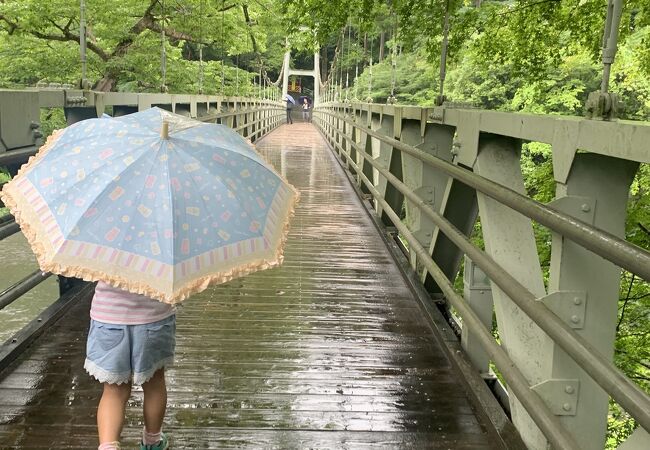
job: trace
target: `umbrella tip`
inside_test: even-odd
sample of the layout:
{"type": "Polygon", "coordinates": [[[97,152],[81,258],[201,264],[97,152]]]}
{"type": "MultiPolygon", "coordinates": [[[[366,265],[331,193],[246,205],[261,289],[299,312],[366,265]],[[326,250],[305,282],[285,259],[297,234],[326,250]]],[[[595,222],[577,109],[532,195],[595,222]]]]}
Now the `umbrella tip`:
{"type": "Polygon", "coordinates": [[[162,122],[161,133],[161,138],[164,139],[168,139],[169,137],[169,122],[165,121],[162,122]]]}

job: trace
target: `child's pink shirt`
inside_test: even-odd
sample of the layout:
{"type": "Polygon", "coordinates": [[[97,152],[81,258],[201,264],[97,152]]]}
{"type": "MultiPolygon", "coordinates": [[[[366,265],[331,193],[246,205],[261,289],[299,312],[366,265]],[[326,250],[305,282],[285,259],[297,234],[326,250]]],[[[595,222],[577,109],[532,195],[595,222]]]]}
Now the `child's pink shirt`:
{"type": "Polygon", "coordinates": [[[166,304],[142,295],[131,293],[114,287],[99,280],[97,284],[91,306],[90,315],[91,319],[105,323],[125,325],[137,325],[155,322],[162,320],[174,314],[177,310],[172,305],[166,304]]]}

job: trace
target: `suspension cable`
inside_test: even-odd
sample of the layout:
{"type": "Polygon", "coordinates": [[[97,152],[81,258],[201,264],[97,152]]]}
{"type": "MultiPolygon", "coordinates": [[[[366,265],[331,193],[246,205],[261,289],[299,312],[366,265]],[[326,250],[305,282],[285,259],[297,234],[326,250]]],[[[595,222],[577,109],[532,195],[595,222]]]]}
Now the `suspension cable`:
{"type": "Polygon", "coordinates": [[[349,63],[350,59],[351,37],[351,30],[352,28],[351,23],[348,19],[348,46],[346,70],[345,89],[345,102],[348,102],[349,80],[349,63]]]}
{"type": "Polygon", "coordinates": [[[165,0],[161,0],[162,15],[161,24],[161,88],[160,86],[161,92],[167,92],[166,79],[166,52],[165,25],[165,19],[166,21],[165,12],[165,0]]]}
{"type": "Polygon", "coordinates": [[[438,97],[435,102],[437,106],[441,106],[445,102],[444,89],[444,83],[446,76],[446,63],[448,47],[449,21],[449,0],[447,0],[445,4],[445,10],[443,30],[443,38],[441,48],[440,75],[440,84],[439,93],[438,97]]]}
{"type": "Polygon", "coordinates": [[[374,41],[371,35],[370,44],[369,66],[369,72],[368,91],[368,95],[367,99],[366,99],[368,103],[372,103],[373,102],[372,95],[372,79],[373,57],[373,45],[374,41]]]}
{"type": "Polygon", "coordinates": [[[396,103],[395,92],[396,79],[397,57],[397,45],[398,21],[398,17],[393,8],[391,7],[393,18],[393,45],[391,53],[391,91],[390,95],[387,99],[387,104],[392,104],[396,103]]]}
{"type": "Polygon", "coordinates": [[[225,10],[225,0],[222,0],[222,4],[221,31],[221,64],[222,68],[221,87],[221,95],[224,96],[225,86],[225,63],[224,59],[225,37],[224,32],[225,10]]]}
{"type": "Polygon", "coordinates": [[[204,4],[204,0],[201,0],[199,7],[200,8],[199,13],[199,69],[198,92],[199,94],[203,94],[203,79],[204,75],[203,68],[203,26],[204,4]]]}
{"type": "Polygon", "coordinates": [[[238,97],[240,92],[239,89],[239,53],[237,53],[236,58],[236,96],[238,97]]]}

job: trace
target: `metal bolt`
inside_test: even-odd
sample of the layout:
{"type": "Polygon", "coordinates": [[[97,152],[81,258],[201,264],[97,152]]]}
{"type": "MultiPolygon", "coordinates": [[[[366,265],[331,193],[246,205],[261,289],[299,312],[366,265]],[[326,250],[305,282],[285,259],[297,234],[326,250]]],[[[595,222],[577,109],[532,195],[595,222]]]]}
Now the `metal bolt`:
{"type": "Polygon", "coordinates": [[[572,323],[576,324],[580,322],[580,318],[576,315],[571,316],[571,319],[570,319],[572,323]]]}
{"type": "Polygon", "coordinates": [[[565,392],[568,394],[572,394],[574,393],[574,389],[573,386],[567,385],[565,388],[565,392]]]}
{"type": "Polygon", "coordinates": [[[582,303],[582,299],[579,297],[574,297],[573,302],[576,305],[580,305],[582,303]]]}
{"type": "Polygon", "coordinates": [[[562,405],[562,409],[565,411],[570,411],[571,409],[571,405],[569,403],[565,403],[562,405]]]}
{"type": "Polygon", "coordinates": [[[589,212],[591,209],[591,207],[587,204],[586,203],[581,205],[581,210],[584,212],[589,212]]]}

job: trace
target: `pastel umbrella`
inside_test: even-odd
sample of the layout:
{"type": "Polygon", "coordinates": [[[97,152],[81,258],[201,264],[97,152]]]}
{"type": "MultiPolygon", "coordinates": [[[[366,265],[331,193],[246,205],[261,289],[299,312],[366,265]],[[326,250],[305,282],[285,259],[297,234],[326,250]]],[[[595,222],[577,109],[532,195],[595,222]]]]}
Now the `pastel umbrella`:
{"type": "Polygon", "coordinates": [[[2,190],[0,197],[16,218],[36,254],[41,270],[91,281],[102,280],[120,288],[173,304],[213,284],[281,264],[289,222],[299,193],[254,150],[252,144],[225,126],[199,122],[155,107],[141,112],[117,118],[85,120],[54,133],[39,151],[2,190]]]}

